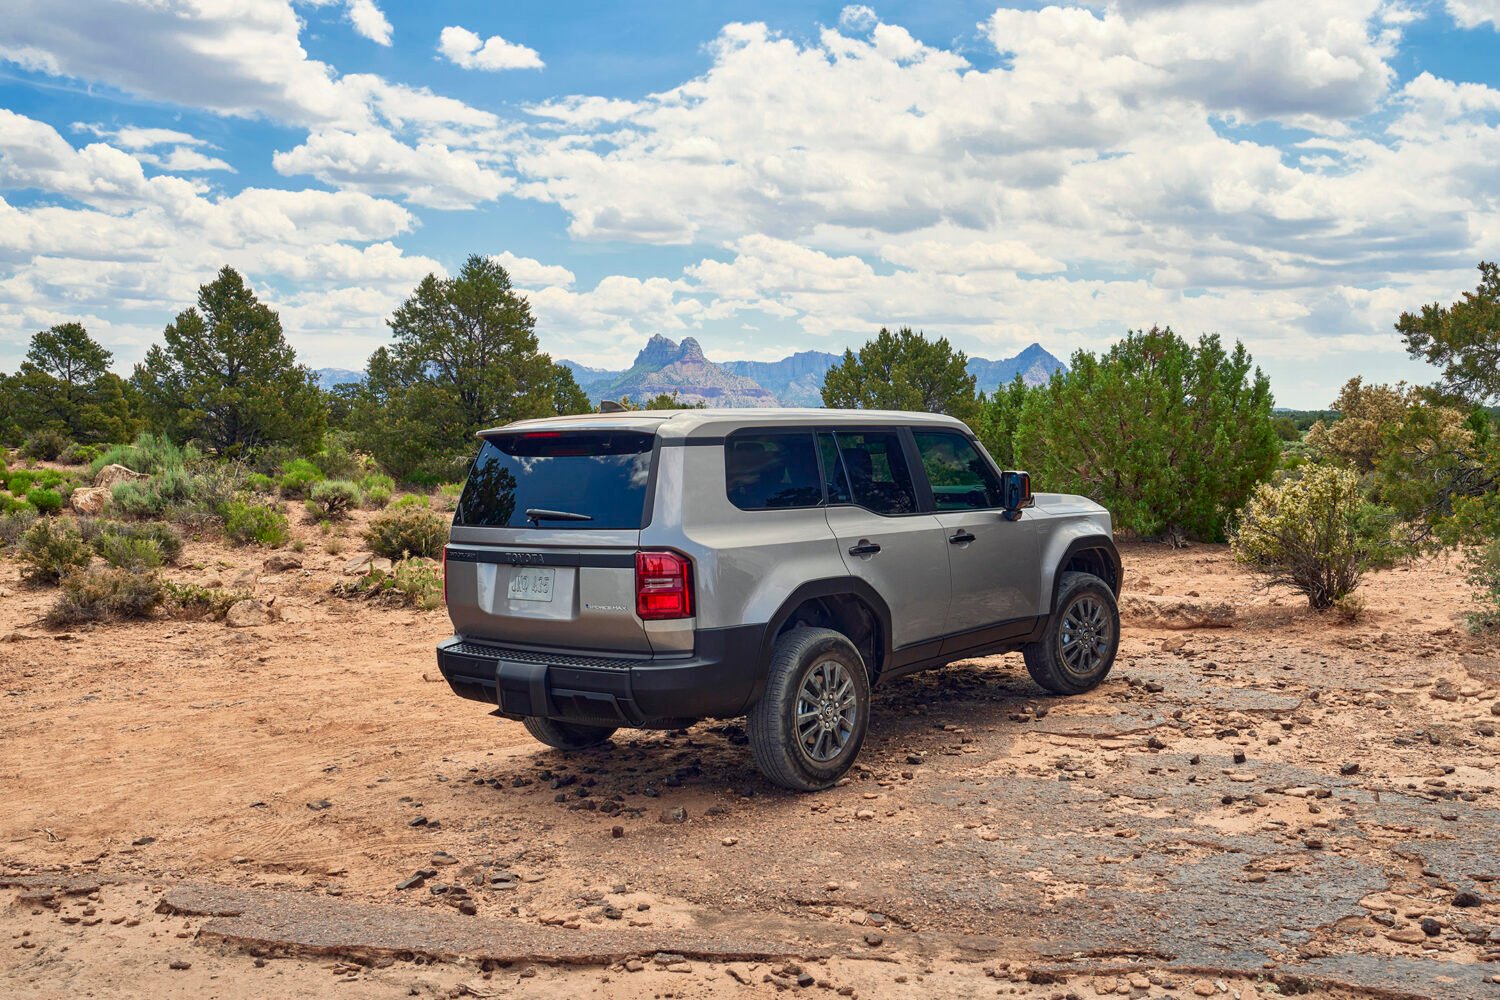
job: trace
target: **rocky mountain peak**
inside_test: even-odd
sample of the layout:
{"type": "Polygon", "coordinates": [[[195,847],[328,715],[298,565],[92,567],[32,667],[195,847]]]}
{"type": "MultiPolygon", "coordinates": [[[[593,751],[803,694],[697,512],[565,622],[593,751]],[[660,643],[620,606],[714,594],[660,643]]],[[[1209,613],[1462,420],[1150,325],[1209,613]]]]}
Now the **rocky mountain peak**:
{"type": "Polygon", "coordinates": [[[701,346],[694,337],[686,337],[677,347],[679,351],[675,360],[679,363],[697,363],[706,362],[701,346]]]}
{"type": "MultiPolygon", "coordinates": [[[[669,364],[676,360],[680,351],[679,344],[657,333],[651,337],[635,358],[634,367],[642,367],[659,368],[669,364]]],[[[697,342],[689,338],[697,349],[697,342]]],[[[701,358],[701,347],[697,352],[701,358]]]]}

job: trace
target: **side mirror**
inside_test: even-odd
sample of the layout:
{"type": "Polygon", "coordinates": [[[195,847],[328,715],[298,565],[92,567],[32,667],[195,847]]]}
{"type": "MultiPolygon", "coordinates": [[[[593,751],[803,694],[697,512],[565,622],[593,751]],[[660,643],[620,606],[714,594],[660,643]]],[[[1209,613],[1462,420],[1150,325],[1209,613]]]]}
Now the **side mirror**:
{"type": "Polygon", "coordinates": [[[1005,519],[1013,521],[1020,518],[1022,510],[1033,505],[1033,500],[1029,474],[1024,471],[1003,471],[1001,475],[1001,494],[1003,515],[1005,519]]]}

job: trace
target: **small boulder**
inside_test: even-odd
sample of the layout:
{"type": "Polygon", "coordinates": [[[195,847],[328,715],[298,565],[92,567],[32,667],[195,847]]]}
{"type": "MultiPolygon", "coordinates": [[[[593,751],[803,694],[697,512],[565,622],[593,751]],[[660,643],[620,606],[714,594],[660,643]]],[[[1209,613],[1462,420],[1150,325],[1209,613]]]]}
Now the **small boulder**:
{"type": "Polygon", "coordinates": [[[262,626],[270,623],[272,618],[270,610],[258,600],[246,599],[237,602],[230,606],[226,614],[225,623],[228,627],[238,628],[262,626]]]}
{"type": "Polygon", "coordinates": [[[371,562],[374,556],[370,553],[366,552],[357,555],[346,561],[342,571],[344,575],[356,575],[364,572],[371,562]]]}
{"type": "Polygon", "coordinates": [[[301,557],[292,554],[282,553],[275,553],[265,559],[263,565],[267,572],[278,573],[302,568],[303,564],[301,557]]]}
{"type": "Polygon", "coordinates": [[[1121,617],[1131,625],[1173,630],[1234,627],[1236,616],[1234,608],[1226,602],[1181,599],[1133,594],[1124,597],[1120,603],[1121,617]]]}
{"type": "Polygon", "coordinates": [[[121,482],[134,482],[149,479],[148,475],[136,472],[122,465],[116,464],[110,464],[101,468],[94,478],[94,487],[103,489],[112,490],[113,486],[121,482]]]}
{"type": "Polygon", "coordinates": [[[384,558],[375,558],[370,561],[369,566],[369,571],[389,574],[393,568],[393,564],[392,560],[384,558]]]}
{"type": "Polygon", "coordinates": [[[75,489],[70,496],[70,506],[77,514],[87,516],[97,516],[103,513],[111,499],[112,489],[108,487],[96,487],[75,489]]]}

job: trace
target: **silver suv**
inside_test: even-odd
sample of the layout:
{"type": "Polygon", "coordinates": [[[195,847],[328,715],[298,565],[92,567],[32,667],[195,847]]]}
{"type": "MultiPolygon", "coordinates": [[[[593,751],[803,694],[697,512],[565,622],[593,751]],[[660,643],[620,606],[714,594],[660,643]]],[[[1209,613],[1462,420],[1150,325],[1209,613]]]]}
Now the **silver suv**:
{"type": "Polygon", "coordinates": [[[1021,650],[1034,681],[1055,694],[1080,693],[1099,684],[1111,668],[1119,642],[1117,596],[1123,576],[1107,510],[1077,495],[1031,494],[1027,473],[1001,471],[962,421],[934,414],[809,409],[616,412],[518,422],[483,432],[445,549],[445,596],[455,635],[438,646],[438,665],[456,694],[496,706],[548,746],[569,750],[601,743],[621,727],[677,728],[706,717],[745,717],[754,760],[771,782],[801,791],[829,787],[851,766],[869,725],[873,684],[968,657],[1021,650]]]}

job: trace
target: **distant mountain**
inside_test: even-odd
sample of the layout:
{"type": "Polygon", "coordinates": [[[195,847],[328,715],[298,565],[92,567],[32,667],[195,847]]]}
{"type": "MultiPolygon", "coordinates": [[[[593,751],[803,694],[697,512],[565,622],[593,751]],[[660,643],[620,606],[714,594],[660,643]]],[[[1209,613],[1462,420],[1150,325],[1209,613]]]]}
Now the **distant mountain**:
{"type": "Polygon", "coordinates": [[[722,367],[728,372],[752,379],[772,392],[784,406],[822,406],[821,388],[826,372],[841,361],[841,355],[819,351],[802,351],[776,362],[738,361],[723,362],[722,367]]]}
{"type": "Polygon", "coordinates": [[[339,384],[358,383],[364,380],[364,372],[339,368],[320,368],[313,371],[316,383],[321,389],[330,390],[339,384]]]}
{"type": "Polygon", "coordinates": [[[558,362],[573,370],[576,379],[592,400],[628,398],[639,401],[663,394],[675,394],[684,405],[702,403],[711,407],[775,407],[780,405],[776,395],[753,379],[730,372],[724,366],[707,361],[696,338],[685,338],[680,344],[660,335],[653,335],[638,354],[631,368],[623,372],[600,371],[570,362],[558,362]]]}
{"type": "Polygon", "coordinates": [[[1066,365],[1035,342],[1013,358],[993,361],[981,358],[971,357],[968,361],[967,370],[976,377],[977,390],[987,393],[993,392],[997,387],[1009,383],[1019,373],[1028,385],[1044,385],[1055,371],[1066,369],[1066,365]]]}

